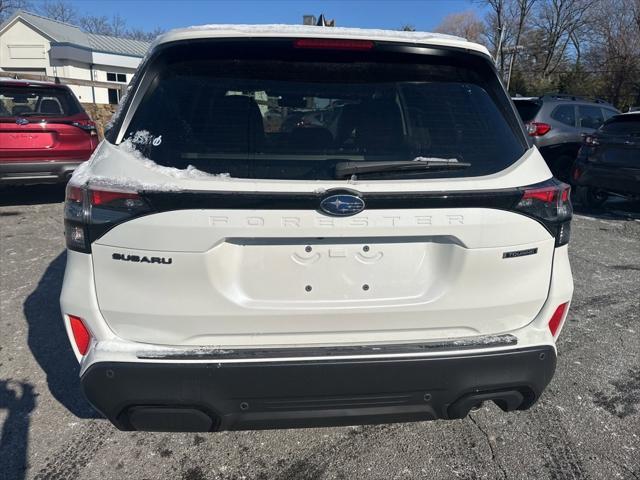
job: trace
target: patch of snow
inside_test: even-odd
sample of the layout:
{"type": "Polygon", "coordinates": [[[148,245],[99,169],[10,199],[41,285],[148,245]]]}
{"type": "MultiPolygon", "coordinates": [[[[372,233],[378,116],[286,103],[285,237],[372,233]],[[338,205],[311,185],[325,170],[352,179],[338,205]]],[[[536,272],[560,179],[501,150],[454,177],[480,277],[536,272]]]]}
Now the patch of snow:
{"type": "Polygon", "coordinates": [[[467,41],[464,38],[452,35],[430,32],[389,30],[379,29],[368,29],[341,27],[328,28],[319,26],[278,24],[250,25],[246,24],[205,24],[172,30],[166,35],[187,31],[237,32],[244,34],[261,34],[275,37],[279,35],[300,35],[313,34],[328,38],[335,37],[350,37],[403,39],[411,41],[440,40],[467,41]]]}
{"type": "Polygon", "coordinates": [[[136,190],[175,191],[182,189],[174,180],[191,179],[208,179],[225,180],[231,178],[229,173],[213,174],[202,171],[191,165],[184,169],[159,165],[152,160],[146,157],[138,150],[138,146],[146,145],[152,142],[154,138],[148,131],[142,130],[135,133],[119,145],[113,147],[126,156],[126,161],[135,162],[150,172],[162,175],[166,180],[150,182],[140,181],[130,177],[120,176],[104,176],[91,173],[91,166],[108,158],[107,148],[98,147],[90,159],[82,164],[75,170],[70,182],[74,185],[83,185],[88,184],[104,188],[136,190]]]}
{"type": "Polygon", "coordinates": [[[206,346],[182,347],[164,346],[136,343],[125,342],[114,340],[108,340],[95,343],[94,351],[100,353],[131,353],[148,358],[160,358],[164,356],[181,355],[192,356],[218,354],[223,355],[233,354],[235,350],[222,349],[222,348],[206,346]]]}

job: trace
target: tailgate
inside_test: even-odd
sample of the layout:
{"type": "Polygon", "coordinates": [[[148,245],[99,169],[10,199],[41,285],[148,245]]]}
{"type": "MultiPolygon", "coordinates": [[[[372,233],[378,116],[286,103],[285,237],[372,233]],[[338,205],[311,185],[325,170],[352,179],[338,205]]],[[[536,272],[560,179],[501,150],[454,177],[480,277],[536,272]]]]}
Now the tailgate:
{"type": "Polygon", "coordinates": [[[484,208],[461,209],[372,210],[347,218],[329,218],[315,211],[186,210],[160,213],[135,219],[114,228],[92,246],[98,304],[105,319],[116,334],[126,339],[165,344],[222,345],[265,345],[392,341],[407,341],[498,333],[524,326],[534,318],[547,298],[555,241],[538,222],[516,213],[484,208]],[[505,258],[505,253],[526,251],[530,254],[505,258]]]}

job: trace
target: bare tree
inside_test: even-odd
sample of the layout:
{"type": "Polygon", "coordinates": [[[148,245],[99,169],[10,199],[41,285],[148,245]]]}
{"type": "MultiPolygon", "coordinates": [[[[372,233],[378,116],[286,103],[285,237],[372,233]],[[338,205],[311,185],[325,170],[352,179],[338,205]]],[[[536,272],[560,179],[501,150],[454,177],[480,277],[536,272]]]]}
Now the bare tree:
{"type": "Polygon", "coordinates": [[[414,25],[410,24],[405,24],[399,29],[402,31],[408,31],[412,32],[417,30],[416,29],[414,25]]]}
{"type": "Polygon", "coordinates": [[[470,41],[478,43],[482,41],[485,28],[482,22],[472,10],[450,14],[445,17],[440,24],[436,27],[435,32],[454,35],[468,39],[470,41]]]}
{"type": "Polygon", "coordinates": [[[126,33],[126,37],[134,40],[147,41],[152,41],[158,36],[166,32],[164,29],[158,27],[153,30],[147,31],[136,28],[129,29],[126,33]]]}
{"type": "Polygon", "coordinates": [[[509,9],[510,11],[509,17],[514,20],[514,37],[513,44],[510,51],[510,59],[506,84],[507,91],[509,89],[512,71],[521,46],[520,42],[534,5],[536,4],[537,0],[516,0],[510,3],[509,9]]]}
{"type": "Polygon", "coordinates": [[[508,20],[507,2],[511,0],[478,0],[478,2],[488,7],[489,11],[485,20],[486,24],[485,33],[485,37],[487,45],[498,66],[500,72],[503,74],[505,69],[504,52],[504,45],[510,42],[512,33],[508,20]]]}
{"type": "Polygon", "coordinates": [[[80,18],[79,22],[79,26],[85,31],[89,33],[108,35],[112,33],[111,27],[108,18],[105,16],[92,16],[91,15],[80,18]]]}
{"type": "Polygon", "coordinates": [[[576,42],[576,36],[580,30],[584,28],[588,21],[587,13],[600,0],[549,0],[540,3],[535,16],[534,24],[538,32],[538,49],[541,75],[546,79],[556,71],[566,57],[567,49],[572,41],[576,42]]]}
{"type": "Polygon", "coordinates": [[[2,22],[8,18],[16,11],[22,9],[31,9],[31,2],[28,0],[0,0],[0,22],[2,22]]]}
{"type": "Polygon", "coordinates": [[[116,13],[112,16],[110,24],[111,28],[111,35],[118,36],[124,36],[127,30],[127,26],[126,21],[123,17],[116,13]]]}
{"type": "Polygon", "coordinates": [[[78,12],[76,8],[66,0],[46,0],[42,5],[39,10],[41,14],[51,19],[66,23],[76,23],[78,16],[78,12]]]}

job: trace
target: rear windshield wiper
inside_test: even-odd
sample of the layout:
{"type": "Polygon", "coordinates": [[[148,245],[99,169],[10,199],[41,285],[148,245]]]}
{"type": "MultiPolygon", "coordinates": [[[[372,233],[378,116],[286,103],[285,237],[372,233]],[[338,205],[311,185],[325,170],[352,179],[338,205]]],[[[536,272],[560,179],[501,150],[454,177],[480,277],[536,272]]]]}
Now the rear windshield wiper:
{"type": "Polygon", "coordinates": [[[462,162],[452,159],[431,159],[427,160],[403,161],[354,161],[340,162],[336,164],[335,171],[336,178],[343,178],[352,175],[387,172],[413,171],[424,170],[433,171],[456,170],[470,167],[471,163],[462,162]]]}

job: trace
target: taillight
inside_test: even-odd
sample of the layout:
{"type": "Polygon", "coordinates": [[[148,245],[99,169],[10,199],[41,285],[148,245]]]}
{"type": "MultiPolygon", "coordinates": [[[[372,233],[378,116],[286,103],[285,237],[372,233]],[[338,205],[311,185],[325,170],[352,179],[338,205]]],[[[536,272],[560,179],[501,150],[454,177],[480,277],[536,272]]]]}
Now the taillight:
{"type": "Polygon", "coordinates": [[[556,337],[562,324],[563,319],[564,319],[568,303],[565,303],[558,306],[554,313],[549,321],[548,326],[553,336],[556,337]]]}
{"type": "Polygon", "coordinates": [[[67,247],[72,250],[88,253],[91,251],[91,242],[105,233],[114,226],[134,217],[147,213],[151,210],[149,204],[136,192],[130,191],[99,189],[93,187],[85,188],[67,184],[64,214],[65,222],[65,235],[67,247]]]}
{"type": "Polygon", "coordinates": [[[572,176],[574,181],[576,181],[580,178],[582,174],[582,171],[578,166],[574,167],[572,176]]]}
{"type": "Polygon", "coordinates": [[[553,180],[541,186],[527,187],[523,189],[522,197],[515,207],[516,210],[524,213],[536,219],[542,223],[556,239],[556,246],[561,246],[567,244],[570,238],[570,223],[572,215],[572,207],[570,199],[570,186],[566,184],[553,180]]]}
{"type": "Polygon", "coordinates": [[[76,347],[78,351],[81,355],[85,355],[89,348],[91,340],[91,335],[89,331],[81,318],[73,315],[68,315],[69,320],[71,329],[76,347]]]}
{"type": "Polygon", "coordinates": [[[548,124],[540,122],[529,122],[525,124],[527,132],[529,136],[542,136],[546,134],[551,130],[551,126],[548,124]]]}
{"type": "Polygon", "coordinates": [[[94,122],[90,120],[78,120],[80,121],[76,121],[72,122],[72,125],[82,129],[83,130],[87,131],[91,136],[97,136],[97,131],[95,122],[94,122]]]}
{"type": "Polygon", "coordinates": [[[352,50],[356,51],[371,50],[374,46],[374,42],[369,40],[335,39],[303,38],[295,39],[293,43],[294,48],[315,49],[346,50],[352,50]]]}

